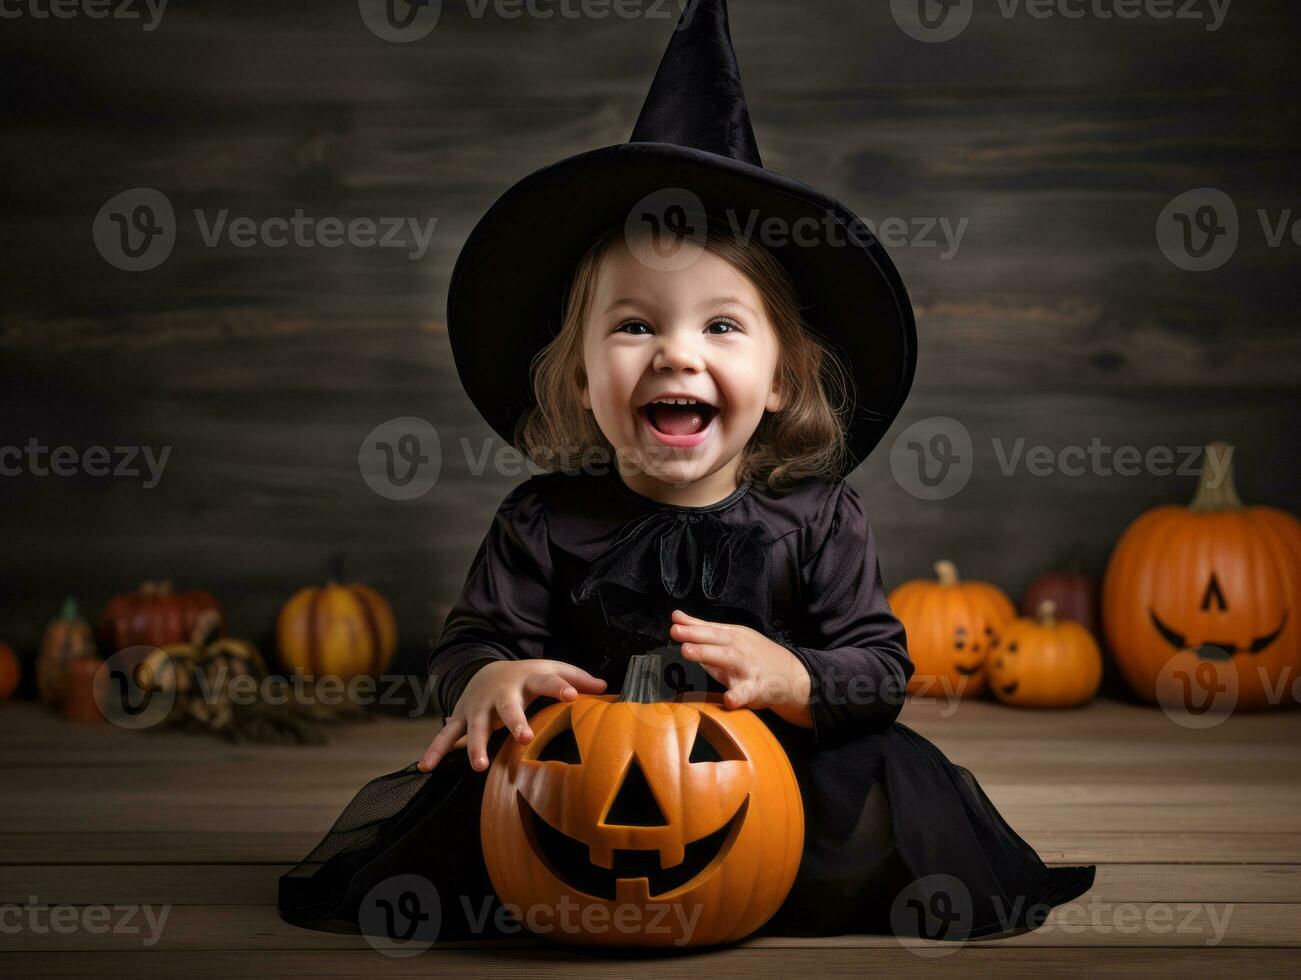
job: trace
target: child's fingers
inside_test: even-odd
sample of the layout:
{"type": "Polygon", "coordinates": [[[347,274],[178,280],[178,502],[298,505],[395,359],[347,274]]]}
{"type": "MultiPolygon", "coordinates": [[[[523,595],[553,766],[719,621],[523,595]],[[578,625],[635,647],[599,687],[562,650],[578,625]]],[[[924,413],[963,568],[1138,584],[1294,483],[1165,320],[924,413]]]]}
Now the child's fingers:
{"type": "Polygon", "coordinates": [[[670,627],[670,635],[672,639],[684,642],[726,644],[734,639],[733,635],[718,625],[676,623],[670,627]]]}
{"type": "Polygon", "coordinates": [[[477,771],[483,771],[488,767],[487,744],[492,727],[486,714],[478,714],[471,718],[467,725],[467,751],[472,767],[477,771]]]}
{"type": "Polygon", "coordinates": [[[749,706],[752,699],[751,688],[748,682],[742,681],[731,687],[724,695],[724,706],[733,709],[749,706]]]}
{"type": "Polygon", "coordinates": [[[573,665],[561,663],[556,667],[556,672],[579,691],[587,693],[598,693],[606,687],[606,680],[595,676],[582,668],[573,665]]]}
{"type": "Polygon", "coordinates": [[[682,655],[684,659],[728,670],[735,670],[740,664],[737,656],[731,647],[705,643],[692,642],[682,644],[682,655]]]}
{"type": "Polygon", "coordinates": [[[433,739],[418,763],[418,767],[421,771],[430,772],[454,745],[458,735],[465,731],[464,721],[458,717],[448,717],[444,722],[443,726],[433,739]]]}
{"type": "Polygon", "coordinates": [[[692,616],[684,611],[680,610],[673,610],[672,616],[676,618],[678,622],[699,624],[706,625],[714,625],[708,621],[692,616]]]}
{"type": "Polygon", "coordinates": [[[538,671],[529,674],[524,683],[524,689],[531,694],[553,697],[553,698],[567,700],[577,696],[577,691],[564,676],[557,672],[538,671]]]}
{"type": "Polygon", "coordinates": [[[518,698],[508,698],[500,701],[495,705],[498,715],[506,727],[519,742],[526,743],[533,738],[533,733],[528,723],[524,710],[522,701],[518,698]]]}

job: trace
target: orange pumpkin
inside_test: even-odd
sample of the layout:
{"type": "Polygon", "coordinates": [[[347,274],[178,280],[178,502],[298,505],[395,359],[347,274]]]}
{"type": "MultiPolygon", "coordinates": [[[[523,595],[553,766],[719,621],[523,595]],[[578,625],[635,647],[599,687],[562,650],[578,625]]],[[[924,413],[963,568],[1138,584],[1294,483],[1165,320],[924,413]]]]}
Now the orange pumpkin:
{"type": "Polygon", "coordinates": [[[220,606],[211,594],[203,591],[175,592],[170,582],[164,581],[144,582],[137,591],[120,594],[109,601],[99,623],[100,640],[109,655],[136,646],[158,647],[170,643],[187,642],[194,633],[200,614],[210,610],[221,617],[220,606]]]}
{"type": "Polygon", "coordinates": [[[36,681],[40,699],[49,706],[58,708],[67,696],[66,686],[67,667],[74,660],[84,658],[97,659],[97,652],[93,635],[89,626],[80,616],[76,600],[70,597],[65,600],[59,616],[49,623],[43,636],[36,662],[36,681]]]}
{"type": "Polygon", "coordinates": [[[1127,682],[1143,699],[1176,707],[1199,700],[1197,693],[1184,689],[1195,681],[1209,695],[1216,691],[1236,691],[1236,707],[1250,710],[1290,702],[1301,655],[1301,522],[1284,510],[1243,504],[1234,487],[1231,445],[1216,443],[1206,448],[1206,464],[1191,506],[1163,505],[1140,516],[1123,534],[1110,559],[1103,587],[1103,619],[1106,639],[1127,682]],[[1216,480],[1217,463],[1223,474],[1216,480]]]}
{"type": "Polygon", "coordinates": [[[16,691],[21,677],[21,664],[11,647],[4,643],[0,643],[0,701],[5,701],[11,698],[16,691]]]}
{"type": "Polygon", "coordinates": [[[1102,677],[1102,658],[1097,643],[1087,629],[1075,621],[1057,619],[1055,601],[1043,600],[1034,618],[1019,618],[1004,627],[989,656],[987,672],[993,693],[1003,702],[1015,705],[1037,707],[1070,707],[1086,703],[1096,696],[1102,677]]]}
{"type": "Polygon", "coordinates": [[[960,582],[953,562],[943,560],[935,563],[936,581],[920,579],[903,583],[890,594],[888,602],[905,627],[909,654],[916,668],[907,688],[910,694],[937,697],[977,695],[985,688],[984,668],[990,646],[1002,627],[1017,616],[1011,600],[994,585],[977,581],[960,582]]]}
{"type": "Polygon", "coordinates": [[[495,758],[486,783],[481,812],[481,838],[486,865],[497,894],[529,926],[551,940],[588,945],[625,946],[707,945],[738,940],[761,926],[777,911],[790,889],[802,856],[804,822],[799,788],[785,751],[761,719],[748,709],[726,710],[718,694],[691,694],[670,702],[659,701],[660,657],[654,654],[632,657],[621,697],[580,695],[574,701],[551,703],[529,719],[535,736],[526,746],[509,737],[495,758]]]}
{"type": "Polygon", "coordinates": [[[281,608],[277,623],[277,639],[281,658],[286,667],[313,677],[336,676],[344,680],[363,675],[378,677],[391,662],[397,643],[396,622],[388,602],[371,587],[358,583],[342,585],[337,580],[343,576],[333,573],[325,586],[303,588],[281,608]]]}

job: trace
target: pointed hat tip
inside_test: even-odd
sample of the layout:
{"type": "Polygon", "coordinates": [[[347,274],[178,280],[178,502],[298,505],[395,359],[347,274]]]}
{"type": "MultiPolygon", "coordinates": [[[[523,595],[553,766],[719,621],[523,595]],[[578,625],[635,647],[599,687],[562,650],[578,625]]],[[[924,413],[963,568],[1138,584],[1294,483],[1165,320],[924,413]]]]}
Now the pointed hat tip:
{"type": "Polygon", "coordinates": [[[690,0],[682,13],[654,79],[630,139],[631,142],[661,142],[696,148],[761,167],[762,163],[756,143],[731,37],[726,0],[690,0]]]}

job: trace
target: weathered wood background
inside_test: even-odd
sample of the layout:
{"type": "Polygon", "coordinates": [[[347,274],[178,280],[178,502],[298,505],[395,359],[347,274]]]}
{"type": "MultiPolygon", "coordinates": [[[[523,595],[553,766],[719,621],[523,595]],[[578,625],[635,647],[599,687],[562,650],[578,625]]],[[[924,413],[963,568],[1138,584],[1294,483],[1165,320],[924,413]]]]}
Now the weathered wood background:
{"type": "MultiPolygon", "coordinates": [[[[150,577],[215,590],[240,633],[264,636],[282,599],[319,576],[330,551],[393,598],[403,635],[403,664],[417,669],[497,504],[522,475],[470,475],[460,440],[480,449],[491,436],[460,389],[441,322],[449,269],[474,220],[513,180],[563,155],[625,140],[671,28],[667,19],[474,16],[463,2],[445,2],[437,28],[414,44],[385,43],[363,26],[356,2],[241,2],[170,5],[153,31],[132,20],[6,18],[0,25],[0,446],[171,446],[162,480],[22,475],[0,477],[0,634],[29,656],[43,622],[72,591],[94,611],[112,593],[150,577]],[[437,218],[431,249],[414,262],[403,249],[205,246],[193,210],[265,219],[303,209],[309,216],[437,218]],[[371,428],[395,416],[421,416],[437,428],[445,451],[441,478],[431,492],[405,503],[372,493],[359,474],[358,447],[371,428]],[[96,252],[91,225],[106,200],[136,186],[164,192],[179,216],[174,252],[152,272],[120,272],[96,252]]],[[[978,2],[972,26],[947,44],[919,44],[898,29],[885,2],[733,0],[733,32],[766,165],[824,188],[866,217],[969,221],[959,252],[903,246],[893,252],[918,308],[921,358],[914,394],[890,438],[851,478],[869,506],[889,586],[925,573],[941,555],[1013,592],[1079,544],[1096,572],[1127,522],[1150,506],[1191,496],[1189,477],[1002,474],[993,445],[1172,447],[1225,438],[1239,446],[1239,486],[1246,500],[1301,510],[1297,475],[1298,245],[1269,246],[1256,214],[1298,211],[1297,6],[1284,0],[1233,4],[1218,32],[1202,21],[1004,17],[997,3],[978,2]],[[1201,186],[1229,193],[1242,215],[1242,239],[1234,259],[1211,273],[1181,272],[1156,247],[1155,221],[1172,197],[1201,186]],[[935,503],[909,496],[891,474],[888,443],[908,425],[931,415],[960,419],[975,440],[973,476],[961,494],[935,503]]]]}

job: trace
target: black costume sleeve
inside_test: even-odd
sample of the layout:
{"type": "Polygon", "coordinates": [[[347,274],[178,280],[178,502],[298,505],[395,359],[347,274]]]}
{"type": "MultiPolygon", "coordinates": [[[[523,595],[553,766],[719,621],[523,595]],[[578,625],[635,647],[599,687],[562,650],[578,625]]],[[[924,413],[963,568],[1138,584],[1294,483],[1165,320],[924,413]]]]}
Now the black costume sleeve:
{"type": "Polygon", "coordinates": [[[473,674],[486,664],[498,660],[540,657],[549,636],[549,610],[552,572],[545,515],[535,490],[525,481],[505,498],[474,558],[460,596],[448,616],[440,639],[427,660],[437,706],[444,717],[450,715],[473,674]]]}
{"type": "Polygon", "coordinates": [[[816,741],[830,744],[857,733],[886,729],[897,717],[902,707],[907,680],[915,669],[907,652],[904,628],[890,609],[880,574],[875,538],[858,494],[845,482],[817,531],[826,530],[815,554],[801,574],[806,609],[798,644],[786,644],[806,667],[812,680],[810,708],[816,741]]]}

